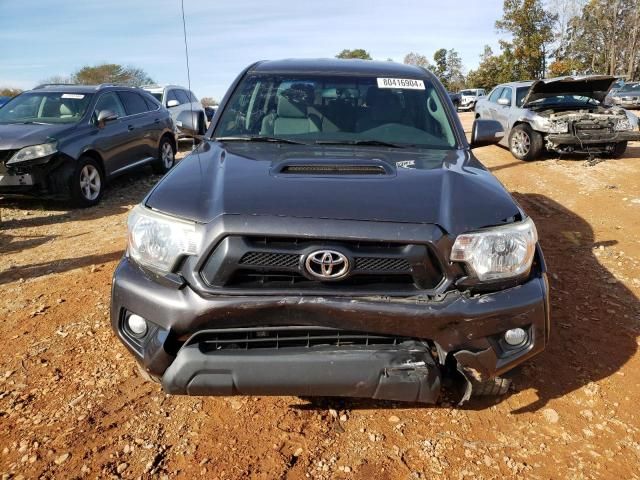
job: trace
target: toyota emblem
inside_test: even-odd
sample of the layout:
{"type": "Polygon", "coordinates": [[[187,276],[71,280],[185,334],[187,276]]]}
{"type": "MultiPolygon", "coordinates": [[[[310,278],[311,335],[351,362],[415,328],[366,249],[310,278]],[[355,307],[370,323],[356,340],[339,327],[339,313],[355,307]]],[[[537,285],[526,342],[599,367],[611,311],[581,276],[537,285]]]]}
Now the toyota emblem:
{"type": "Polygon", "coordinates": [[[348,258],[343,254],[339,252],[331,250],[318,250],[310,253],[306,258],[305,263],[305,270],[312,276],[322,280],[334,280],[342,278],[349,272],[350,265],[348,258]]]}

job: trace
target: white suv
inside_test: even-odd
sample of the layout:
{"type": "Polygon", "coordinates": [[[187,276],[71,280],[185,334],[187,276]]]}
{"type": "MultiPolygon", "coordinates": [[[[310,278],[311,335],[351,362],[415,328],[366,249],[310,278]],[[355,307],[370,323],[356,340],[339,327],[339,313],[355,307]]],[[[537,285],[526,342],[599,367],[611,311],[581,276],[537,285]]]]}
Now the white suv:
{"type": "MultiPolygon", "coordinates": [[[[180,113],[184,111],[192,111],[198,114],[199,134],[203,136],[206,131],[206,117],[204,108],[194,93],[187,88],[175,85],[160,86],[151,85],[142,87],[142,88],[150,93],[168,109],[171,114],[175,125],[178,126],[177,118],[180,113]]],[[[176,127],[176,133],[178,137],[182,137],[189,136],[176,127]]]]}

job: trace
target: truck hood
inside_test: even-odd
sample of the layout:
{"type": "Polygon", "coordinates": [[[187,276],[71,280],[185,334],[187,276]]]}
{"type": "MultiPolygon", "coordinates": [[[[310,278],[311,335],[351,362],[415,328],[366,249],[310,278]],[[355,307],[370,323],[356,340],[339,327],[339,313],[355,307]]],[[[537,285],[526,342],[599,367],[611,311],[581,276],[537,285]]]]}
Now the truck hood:
{"type": "Polygon", "coordinates": [[[73,129],[76,125],[53,125],[31,124],[0,124],[0,150],[6,150],[19,149],[27,146],[36,145],[49,142],[58,138],[59,135],[69,130],[73,129]]]}
{"type": "Polygon", "coordinates": [[[431,150],[325,147],[269,144],[204,142],[198,149],[180,162],[151,192],[145,200],[146,206],[168,214],[206,224],[221,215],[255,215],[423,224],[435,224],[452,234],[513,221],[521,212],[512,198],[500,183],[466,150],[431,150]],[[350,168],[354,166],[365,167],[378,173],[339,174],[340,167],[350,168]]]}
{"type": "Polygon", "coordinates": [[[544,98],[562,95],[578,95],[592,98],[600,102],[603,102],[610,88],[616,80],[616,77],[601,75],[595,75],[591,76],[571,77],[562,77],[535,81],[531,86],[527,94],[523,100],[523,108],[526,108],[531,103],[544,98]]]}

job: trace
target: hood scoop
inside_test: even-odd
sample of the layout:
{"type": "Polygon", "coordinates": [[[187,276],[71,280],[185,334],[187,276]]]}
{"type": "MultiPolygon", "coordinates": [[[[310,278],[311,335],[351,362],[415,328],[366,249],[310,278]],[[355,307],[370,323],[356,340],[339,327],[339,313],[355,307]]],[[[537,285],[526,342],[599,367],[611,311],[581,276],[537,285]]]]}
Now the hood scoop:
{"type": "Polygon", "coordinates": [[[340,160],[326,160],[314,161],[306,160],[304,161],[289,161],[281,163],[275,166],[272,171],[275,175],[318,176],[387,176],[394,173],[391,167],[385,163],[380,161],[363,161],[355,162],[351,161],[347,162],[340,160]]]}

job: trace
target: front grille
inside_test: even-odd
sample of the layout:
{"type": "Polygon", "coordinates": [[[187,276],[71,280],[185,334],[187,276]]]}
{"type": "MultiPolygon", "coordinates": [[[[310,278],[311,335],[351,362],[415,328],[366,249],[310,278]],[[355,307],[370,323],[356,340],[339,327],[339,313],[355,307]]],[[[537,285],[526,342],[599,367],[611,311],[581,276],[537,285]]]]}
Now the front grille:
{"type": "Polygon", "coordinates": [[[337,287],[344,288],[352,287],[356,288],[367,287],[377,293],[384,293],[387,288],[414,288],[414,278],[410,275],[355,274],[345,279],[332,283],[311,280],[299,273],[279,273],[274,271],[270,272],[256,272],[248,270],[239,270],[230,278],[228,285],[237,288],[263,288],[268,287],[273,288],[302,287],[306,289],[314,289],[318,291],[326,290],[337,287]]]}
{"type": "MultiPolygon", "coordinates": [[[[294,254],[263,252],[249,252],[243,255],[239,263],[242,265],[265,267],[297,267],[302,258],[302,255],[294,254]]],[[[370,271],[389,272],[410,272],[410,266],[406,259],[402,258],[355,257],[355,270],[362,272],[370,271]]]]}
{"type": "Polygon", "coordinates": [[[410,266],[406,259],[402,258],[386,258],[364,257],[357,257],[355,260],[355,269],[364,271],[369,270],[374,271],[407,272],[410,270],[410,266]]]}
{"type": "Polygon", "coordinates": [[[222,350],[244,350],[267,349],[302,348],[325,347],[347,348],[360,346],[398,345],[403,342],[412,339],[404,337],[380,335],[363,332],[341,330],[323,327],[289,326],[281,327],[266,327],[208,330],[202,331],[190,338],[186,344],[198,344],[200,349],[204,353],[210,353],[222,350]]]}
{"type": "Polygon", "coordinates": [[[310,292],[344,294],[367,294],[411,295],[421,291],[434,289],[442,280],[443,275],[435,256],[428,245],[341,240],[296,238],[230,236],[223,239],[204,264],[200,274],[205,283],[212,291],[264,293],[268,290],[289,291],[293,293],[310,292]],[[310,253],[324,249],[338,251],[346,257],[351,267],[347,276],[336,280],[319,279],[306,270],[305,259],[310,253]]]}
{"type": "Polygon", "coordinates": [[[574,123],[574,131],[577,138],[584,140],[595,140],[599,139],[606,140],[609,136],[615,135],[613,123],[606,122],[608,123],[593,121],[584,121],[574,123]]]}
{"type": "Polygon", "coordinates": [[[269,267],[295,267],[300,260],[300,255],[279,253],[261,252],[247,252],[241,259],[239,263],[242,265],[269,267]]]}

